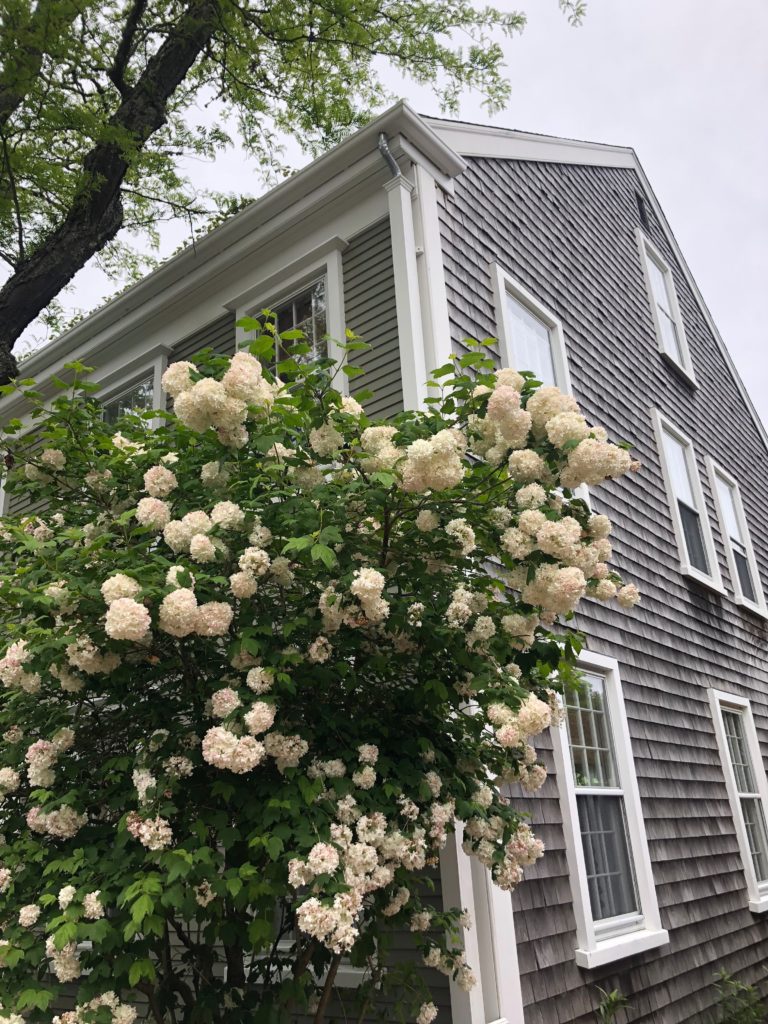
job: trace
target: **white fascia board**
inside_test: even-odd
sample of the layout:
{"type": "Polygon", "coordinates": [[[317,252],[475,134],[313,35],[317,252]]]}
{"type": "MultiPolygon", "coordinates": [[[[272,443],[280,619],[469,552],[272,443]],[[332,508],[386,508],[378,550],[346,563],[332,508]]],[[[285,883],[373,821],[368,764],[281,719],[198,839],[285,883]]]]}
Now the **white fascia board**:
{"type": "Polygon", "coordinates": [[[632,168],[637,160],[633,148],[608,145],[485,126],[426,118],[427,122],[444,142],[464,157],[495,158],[632,168]]]}
{"type": "Polygon", "coordinates": [[[420,152],[430,166],[447,179],[461,173],[466,164],[405,101],[400,101],[353,135],[265,194],[245,209],[175,256],[117,297],[108,302],[75,327],[33,354],[24,363],[24,375],[37,376],[54,362],[59,363],[98,334],[108,331],[138,310],[146,318],[150,302],[168,303],[168,291],[181,285],[192,294],[201,275],[219,272],[221,267],[237,260],[247,250],[305,220],[309,213],[327,208],[329,203],[342,197],[348,198],[351,190],[362,185],[369,188],[388,180],[389,172],[377,148],[380,132],[388,135],[394,155],[413,159],[420,152]]]}

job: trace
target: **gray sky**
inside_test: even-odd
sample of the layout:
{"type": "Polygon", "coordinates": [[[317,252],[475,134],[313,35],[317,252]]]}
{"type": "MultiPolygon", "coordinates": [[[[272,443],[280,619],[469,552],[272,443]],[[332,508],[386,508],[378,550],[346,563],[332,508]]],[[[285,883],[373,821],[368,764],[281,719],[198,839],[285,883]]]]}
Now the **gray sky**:
{"type": "MultiPolygon", "coordinates": [[[[768,279],[768,123],[768,0],[739,0],[727,5],[711,0],[589,0],[587,16],[581,28],[570,28],[553,0],[519,0],[529,19],[524,33],[504,43],[513,90],[509,108],[492,119],[499,126],[635,147],[706,301],[763,420],[768,424],[768,358],[763,308],[768,279]]],[[[190,163],[190,174],[198,185],[257,192],[241,153],[219,156],[214,167],[190,163]]],[[[91,308],[113,289],[88,267],[77,277],[75,291],[64,299],[67,305],[91,308]]],[[[431,95],[389,74],[386,81],[394,94],[405,94],[420,113],[440,113],[431,95]]],[[[461,109],[463,119],[484,122],[490,120],[477,99],[468,96],[461,109]]],[[[167,252],[174,249],[182,236],[178,231],[167,234],[167,252]]],[[[504,10],[519,6],[509,0],[498,0],[504,10]]]]}

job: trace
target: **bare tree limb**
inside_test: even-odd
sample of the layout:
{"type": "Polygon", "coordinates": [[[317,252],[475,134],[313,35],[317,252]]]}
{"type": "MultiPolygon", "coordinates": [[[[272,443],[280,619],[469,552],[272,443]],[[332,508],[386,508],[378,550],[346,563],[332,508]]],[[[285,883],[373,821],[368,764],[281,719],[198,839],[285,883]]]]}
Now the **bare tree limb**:
{"type": "Polygon", "coordinates": [[[135,35],[147,7],[147,0],[134,0],[133,6],[128,14],[112,67],[106,72],[109,78],[118,90],[123,100],[127,99],[131,91],[125,80],[125,72],[131,56],[135,35]]]}

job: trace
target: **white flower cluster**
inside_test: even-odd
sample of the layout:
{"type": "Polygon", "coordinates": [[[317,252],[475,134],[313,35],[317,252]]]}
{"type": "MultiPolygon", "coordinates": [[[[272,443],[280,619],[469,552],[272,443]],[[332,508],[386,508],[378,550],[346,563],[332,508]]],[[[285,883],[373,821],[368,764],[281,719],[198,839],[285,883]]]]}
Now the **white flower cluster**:
{"type": "Polygon", "coordinates": [[[460,431],[452,429],[443,429],[429,439],[419,439],[411,443],[405,450],[405,461],[402,471],[402,488],[408,492],[444,491],[458,485],[466,474],[462,459],[466,451],[466,439],[460,431]]]}
{"type": "Polygon", "coordinates": [[[137,1010],[127,1004],[121,1002],[116,994],[112,991],[107,991],[85,1003],[77,1005],[75,1009],[54,1017],[51,1024],[84,1024],[88,1021],[105,1019],[100,1012],[105,1008],[111,1012],[111,1024],[134,1024],[137,1018],[137,1010]]]}
{"type": "Polygon", "coordinates": [[[72,839],[86,823],[88,819],[86,814],[79,814],[70,806],[66,805],[54,811],[44,812],[38,807],[33,807],[27,812],[26,819],[27,825],[33,832],[49,836],[55,839],[72,839]]]}
{"type": "Polygon", "coordinates": [[[173,841],[173,833],[169,821],[159,816],[143,819],[135,812],[130,812],[126,819],[126,827],[129,833],[151,851],[158,851],[169,847],[173,841]]]}
{"type": "MultiPolygon", "coordinates": [[[[59,982],[64,983],[77,981],[83,972],[76,943],[72,942],[66,944],[60,949],[56,948],[53,936],[49,936],[46,941],[46,954],[51,962],[51,969],[59,982]]],[[[58,1018],[53,1018],[55,1022],[58,1018]]]]}
{"type": "Polygon", "coordinates": [[[26,667],[31,657],[31,653],[28,648],[25,640],[20,640],[10,644],[0,662],[0,679],[7,688],[19,688],[30,693],[35,693],[40,689],[41,679],[39,673],[28,671],[26,667]]]}
{"type": "Polygon", "coordinates": [[[202,747],[203,758],[211,765],[238,774],[247,773],[260,764],[266,754],[264,744],[250,736],[239,737],[226,728],[219,725],[208,730],[203,738],[202,747]]]}

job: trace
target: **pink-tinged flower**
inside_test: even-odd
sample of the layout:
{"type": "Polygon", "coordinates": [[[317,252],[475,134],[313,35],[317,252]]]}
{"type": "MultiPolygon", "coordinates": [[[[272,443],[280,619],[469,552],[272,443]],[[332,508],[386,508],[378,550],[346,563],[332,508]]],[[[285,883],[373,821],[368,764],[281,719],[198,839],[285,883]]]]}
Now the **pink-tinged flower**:
{"type": "Polygon", "coordinates": [[[181,587],[175,590],[164,598],[160,606],[158,626],[164,632],[175,637],[184,637],[194,632],[197,625],[198,604],[194,593],[190,589],[181,587]]]}
{"type": "Polygon", "coordinates": [[[241,701],[235,690],[230,687],[224,687],[213,694],[211,700],[211,707],[213,716],[222,719],[228,717],[235,709],[241,705],[241,701]]]}
{"type": "Polygon", "coordinates": [[[143,640],[149,632],[151,627],[151,616],[145,606],[130,598],[119,598],[111,603],[106,615],[105,631],[111,638],[120,640],[139,641],[143,640]]]}
{"type": "Polygon", "coordinates": [[[275,706],[264,701],[256,701],[248,712],[244,717],[244,720],[249,732],[253,735],[259,735],[270,729],[274,723],[276,712],[275,706]]]}
{"type": "Polygon", "coordinates": [[[228,632],[233,618],[234,612],[231,606],[222,602],[209,602],[199,606],[195,622],[195,632],[201,636],[223,636],[228,632]]]}
{"type": "Polygon", "coordinates": [[[138,503],[136,514],[136,519],[140,525],[158,531],[162,530],[168,525],[171,519],[171,510],[167,502],[154,497],[147,497],[141,499],[138,503]]]}
{"type": "Polygon", "coordinates": [[[178,485],[178,480],[174,473],[165,466],[160,465],[150,468],[144,475],[144,490],[152,497],[162,499],[167,497],[178,485]]]}

